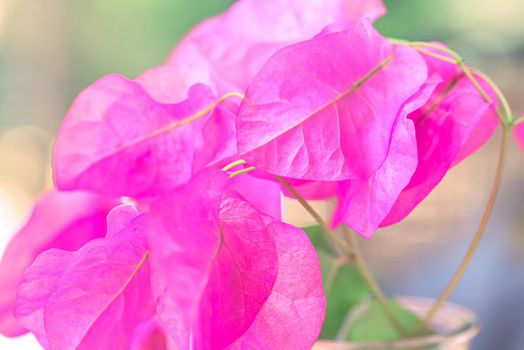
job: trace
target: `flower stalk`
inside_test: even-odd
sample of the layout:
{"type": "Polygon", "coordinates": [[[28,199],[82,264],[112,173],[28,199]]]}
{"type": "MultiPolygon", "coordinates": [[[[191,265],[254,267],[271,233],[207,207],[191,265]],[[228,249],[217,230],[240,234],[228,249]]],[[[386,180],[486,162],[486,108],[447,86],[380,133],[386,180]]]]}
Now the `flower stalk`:
{"type": "Polygon", "coordinates": [[[340,247],[344,250],[341,257],[354,261],[355,265],[359,271],[368,286],[371,293],[378,303],[384,314],[398,333],[404,336],[408,334],[394,314],[392,313],[387,304],[387,299],[376,279],[367,265],[358,247],[354,233],[345,225],[342,226],[342,231],[349,244],[340,239],[335,232],[331,230],[323,218],[314,209],[300,193],[287,181],[283,178],[275,175],[276,180],[293,195],[293,196],[302,206],[317,222],[328,238],[330,239],[340,255],[340,247]]]}
{"type": "Polygon", "coordinates": [[[475,253],[484,235],[490,217],[493,211],[494,206],[500,187],[504,171],[508,147],[508,127],[503,128],[500,151],[494,181],[480,222],[474,237],[462,261],[447,286],[432,306],[425,316],[420,326],[427,326],[435,315],[446,302],[461,280],[475,253]]]}

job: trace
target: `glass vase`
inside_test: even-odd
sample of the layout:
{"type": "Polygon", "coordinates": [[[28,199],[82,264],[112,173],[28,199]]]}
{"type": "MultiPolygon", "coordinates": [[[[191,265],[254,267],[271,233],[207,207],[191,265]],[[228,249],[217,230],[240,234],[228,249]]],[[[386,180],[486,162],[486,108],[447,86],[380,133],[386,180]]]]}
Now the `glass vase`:
{"type": "MultiPolygon", "coordinates": [[[[431,325],[436,334],[434,335],[416,338],[411,338],[393,342],[356,342],[321,340],[316,343],[312,350],[426,350],[468,350],[473,339],[478,333],[479,329],[478,320],[476,316],[473,312],[462,306],[448,302],[441,308],[433,319],[431,325]]],[[[396,300],[409,310],[422,317],[433,304],[434,300],[425,298],[415,297],[400,297],[396,300]]]]}

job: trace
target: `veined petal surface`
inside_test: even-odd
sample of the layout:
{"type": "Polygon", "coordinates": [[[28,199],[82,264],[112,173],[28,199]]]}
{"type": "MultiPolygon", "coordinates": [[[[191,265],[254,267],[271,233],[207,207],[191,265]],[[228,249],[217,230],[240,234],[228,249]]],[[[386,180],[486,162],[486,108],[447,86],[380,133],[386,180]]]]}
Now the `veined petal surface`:
{"type": "MultiPolygon", "coordinates": [[[[18,294],[15,310],[16,318],[23,326],[32,331],[45,349],[54,350],[89,350],[93,349],[108,350],[124,350],[128,348],[136,327],[143,322],[154,316],[155,310],[151,293],[148,254],[145,238],[143,216],[136,212],[137,216],[122,228],[122,221],[117,222],[117,228],[111,228],[111,221],[108,222],[108,235],[104,238],[92,240],[76,251],[66,251],[58,249],[51,249],[41,253],[24,274],[24,280],[18,294]]],[[[114,211],[125,210],[125,217],[130,218],[128,208],[119,206],[114,211]]],[[[119,213],[113,213],[108,217],[115,218],[119,213]]]]}
{"type": "Polygon", "coordinates": [[[161,103],[150,96],[142,85],[118,75],[109,75],[99,80],[79,95],[67,115],[60,129],[54,152],[54,176],[57,187],[64,190],[83,189],[114,197],[127,196],[135,198],[152,197],[168,192],[177,186],[188,181],[193,175],[193,160],[205,143],[202,129],[217,100],[205,85],[197,85],[190,89],[186,100],[177,104],[161,103]],[[204,114],[200,117],[187,123],[187,118],[192,118],[199,114],[204,114]]]}
{"type": "Polygon", "coordinates": [[[20,230],[14,235],[6,249],[0,263],[0,333],[9,336],[18,336],[28,331],[14,319],[13,310],[17,291],[21,283],[25,269],[32,264],[36,257],[45,250],[56,248],[71,251],[77,250],[90,240],[104,236],[106,232],[106,217],[113,206],[117,205],[116,201],[86,192],[62,192],[52,191],[42,195],[37,201],[28,220],[20,230]]]}
{"type": "Polygon", "coordinates": [[[368,22],[364,21],[353,25],[343,32],[330,33],[282,49],[270,59],[252,81],[248,88],[237,118],[237,137],[239,154],[250,164],[270,173],[303,180],[335,181],[367,178],[382,165],[390,147],[392,131],[400,110],[410,97],[416,94],[427,78],[427,68],[421,56],[414,50],[408,47],[396,47],[374,30],[368,22]]]}
{"type": "Polygon", "coordinates": [[[276,221],[261,213],[236,192],[226,191],[227,175],[207,169],[189,183],[166,197],[160,198],[153,204],[149,219],[149,238],[152,254],[153,287],[161,323],[176,344],[181,348],[209,349],[238,348],[270,348],[275,346],[275,339],[281,339],[283,344],[311,344],[319,334],[324,312],[324,304],[318,260],[313,248],[302,231],[276,221]],[[301,328],[295,316],[312,322],[301,328]],[[277,319],[285,323],[269,325],[269,321],[277,319]],[[302,270],[304,274],[292,275],[302,270]],[[285,315],[294,315],[292,320],[285,315]],[[304,307],[299,311],[295,310],[300,306],[304,307]]]}

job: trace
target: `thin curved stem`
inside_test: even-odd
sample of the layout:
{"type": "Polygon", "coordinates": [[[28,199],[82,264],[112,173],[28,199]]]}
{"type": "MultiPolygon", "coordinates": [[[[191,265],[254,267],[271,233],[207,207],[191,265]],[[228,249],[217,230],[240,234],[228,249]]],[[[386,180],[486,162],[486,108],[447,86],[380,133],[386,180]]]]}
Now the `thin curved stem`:
{"type": "Polygon", "coordinates": [[[300,193],[288,182],[283,178],[274,174],[275,179],[294,196],[294,197],[302,206],[317,222],[322,229],[337,247],[341,247],[345,249],[345,256],[351,260],[354,260],[357,268],[366,282],[372,294],[379,304],[384,313],[392,325],[402,336],[406,336],[406,332],[396,317],[390,310],[387,304],[387,298],[365,262],[364,258],[358,249],[357,243],[353,232],[345,225],[342,226],[343,233],[348,240],[350,245],[348,245],[335,234],[329,227],[325,221],[314,209],[300,193]]]}
{"type": "Polygon", "coordinates": [[[343,231],[345,235],[351,243],[356,266],[362,276],[366,282],[370,289],[371,293],[378,303],[383,312],[397,332],[404,337],[407,333],[394,314],[392,313],[387,304],[387,298],[381,288],[368,266],[358,246],[356,238],[356,233],[344,225],[343,227],[343,231]]]}
{"type": "MultiPolygon", "coordinates": [[[[308,202],[290,183],[280,176],[276,175],[273,175],[278,182],[287,190],[288,190],[299,203],[310,215],[317,223],[331,241],[334,247],[345,247],[350,255],[352,255],[351,249],[346,245],[344,241],[339,238],[329,227],[325,220],[315,210],[308,202]]],[[[343,255],[335,248],[334,249],[339,255],[343,255]]]]}
{"type": "Polygon", "coordinates": [[[441,60],[449,63],[458,65],[486,102],[491,103],[493,102],[491,98],[475,77],[473,73],[475,73],[480,77],[492,88],[501,104],[504,111],[504,115],[497,111],[497,114],[504,125],[509,127],[513,122],[513,115],[507,99],[495,82],[485,74],[478,70],[470,68],[465,64],[465,61],[459,54],[452,50],[435,44],[424,42],[412,42],[391,38],[390,40],[394,43],[401,45],[406,45],[414,47],[418,51],[424,54],[441,60]],[[454,59],[420,48],[424,47],[436,50],[450,55],[454,59]]]}
{"type": "Polygon", "coordinates": [[[228,171],[232,169],[237,166],[246,164],[247,162],[244,160],[240,159],[240,160],[235,161],[225,166],[220,170],[224,171],[228,171]]]}
{"type": "Polygon", "coordinates": [[[230,174],[230,178],[233,178],[243,174],[246,174],[255,170],[256,170],[256,167],[252,166],[251,167],[245,168],[237,171],[230,174]]]}
{"type": "Polygon", "coordinates": [[[435,44],[423,42],[412,42],[410,46],[419,47],[425,47],[434,49],[446,53],[451,56],[456,60],[455,64],[456,63],[478,91],[486,102],[492,103],[491,97],[489,95],[479,83],[472,73],[470,68],[465,64],[465,60],[458,54],[452,50],[435,44]]]}
{"type": "Polygon", "coordinates": [[[499,87],[488,75],[481,71],[473,68],[472,72],[480,77],[486,81],[495,92],[501,104],[504,111],[504,115],[506,119],[506,123],[511,123],[513,119],[513,114],[511,108],[507,99],[499,87]]]}
{"type": "Polygon", "coordinates": [[[487,224],[492,213],[493,209],[500,186],[504,170],[508,146],[508,127],[504,127],[503,131],[498,163],[492,188],[489,195],[488,200],[478,227],[474,237],[464,257],[452,278],[445,289],[424,317],[423,324],[427,326],[455,289],[462,278],[474,255],[486,230],[487,224]]]}
{"type": "Polygon", "coordinates": [[[521,117],[517,119],[513,122],[513,126],[515,126],[519,124],[524,122],[524,116],[521,116],[521,117]]]}
{"type": "Polygon", "coordinates": [[[241,99],[245,96],[243,94],[235,92],[231,92],[223,95],[211,104],[202,109],[198,111],[194,114],[184,119],[178,120],[165,126],[159,128],[154,130],[147,134],[140,137],[134,139],[129,142],[122,145],[112,151],[112,153],[122,152],[131,147],[141,144],[150,140],[168,133],[178,128],[191,123],[201,118],[206,116],[210,113],[222,103],[230,98],[236,97],[241,99]]]}
{"type": "Polygon", "coordinates": [[[418,47],[414,48],[419,52],[425,55],[433,57],[445,62],[452,64],[456,64],[456,60],[440,54],[435,53],[431,51],[418,47]]]}

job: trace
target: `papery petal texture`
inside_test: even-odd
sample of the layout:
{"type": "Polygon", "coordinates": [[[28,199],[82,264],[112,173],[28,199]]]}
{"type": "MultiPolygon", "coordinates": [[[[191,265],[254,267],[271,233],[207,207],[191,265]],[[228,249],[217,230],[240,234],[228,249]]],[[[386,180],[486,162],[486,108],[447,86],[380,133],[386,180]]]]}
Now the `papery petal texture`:
{"type": "Polygon", "coordinates": [[[202,85],[197,85],[190,89],[186,100],[176,104],[160,103],[150,96],[141,84],[117,75],[111,75],[103,78],[81,93],[66,116],[59,133],[54,152],[54,176],[57,187],[65,190],[84,189],[110,196],[151,197],[167,192],[190,179],[193,173],[193,160],[203,144],[202,126],[207,120],[205,109],[217,101],[208,88],[202,85]],[[184,119],[192,117],[203,112],[203,118],[185,124],[184,119]]]}
{"type": "MultiPolygon", "coordinates": [[[[486,102],[478,91],[457,66],[425,55],[429,70],[429,75],[441,77],[441,82],[436,88],[432,96],[425,106],[410,114],[409,118],[413,120],[416,129],[418,150],[418,166],[410,182],[402,192],[382,226],[392,224],[401,220],[411,212],[440,182],[451,167],[473,153],[488,141],[493,134],[498,124],[498,117],[495,109],[497,104],[486,102]]],[[[492,101],[496,101],[496,96],[486,83],[479,79],[480,83],[491,97],[492,101]]]]}
{"type": "Polygon", "coordinates": [[[159,198],[153,205],[149,217],[149,238],[152,254],[153,287],[158,306],[159,317],[163,325],[179,348],[212,349],[234,348],[244,344],[262,344],[264,349],[274,347],[276,336],[285,344],[311,344],[319,334],[324,312],[324,304],[318,260],[312,247],[302,231],[280,223],[262,214],[237,193],[225,190],[227,186],[227,175],[210,169],[200,174],[187,185],[180,188],[168,197],[159,198]],[[287,323],[272,326],[267,323],[273,319],[287,323]],[[301,317],[312,322],[302,327],[302,321],[294,317],[301,317]],[[284,315],[293,315],[292,321],[284,315]],[[304,274],[292,275],[302,270],[304,274]]]}
{"type": "Polygon", "coordinates": [[[193,162],[193,168],[195,172],[205,167],[220,166],[224,166],[239,158],[236,143],[236,116],[239,106],[238,98],[233,98],[225,101],[215,108],[212,114],[202,127],[202,139],[198,141],[197,146],[199,150],[193,162]]]}
{"type": "Polygon", "coordinates": [[[417,167],[418,159],[416,137],[414,123],[406,116],[421,107],[427,102],[440,80],[435,78],[428,80],[420,90],[404,105],[399,114],[396,125],[393,130],[391,142],[387,157],[381,167],[367,179],[359,179],[340,182],[337,191],[338,202],[332,222],[333,226],[344,223],[366,238],[371,238],[390,211],[401,192],[410,181],[417,167]]]}
{"type": "MultiPolygon", "coordinates": [[[[15,312],[18,321],[34,333],[45,349],[55,350],[92,349],[123,350],[128,348],[136,327],[154,316],[149,277],[148,252],[146,246],[143,217],[136,212],[137,216],[122,229],[112,229],[109,221],[108,235],[104,238],[93,240],[74,252],[54,249],[43,252],[25,272],[24,281],[19,291],[15,312]]],[[[126,218],[129,210],[124,207],[126,218]]],[[[115,217],[118,213],[113,213],[110,217],[115,217]]],[[[121,220],[117,225],[121,228],[121,220]]],[[[113,210],[120,211],[122,207],[113,210]]]]}
{"type": "Polygon", "coordinates": [[[169,60],[169,64],[191,66],[193,69],[210,72],[211,78],[216,84],[217,92],[221,94],[233,91],[243,91],[250,80],[262,66],[267,59],[282,47],[311,38],[322,31],[324,27],[334,24],[342,28],[352,22],[363,18],[376,19],[385,13],[385,8],[381,0],[275,0],[269,1],[239,0],[229,10],[200,24],[192,30],[174,51],[169,60]]]}
{"type": "Polygon", "coordinates": [[[255,177],[245,173],[244,175],[235,177],[228,182],[227,189],[237,192],[260,212],[275,219],[281,219],[282,215],[282,190],[277,182],[262,178],[255,177]]]}
{"type": "Polygon", "coordinates": [[[214,89],[210,74],[208,70],[204,68],[199,68],[189,62],[186,64],[171,64],[167,63],[150,69],[139,75],[134,81],[138,83],[143,87],[152,98],[161,103],[177,103],[186,99],[188,90],[195,85],[202,84],[210,87],[214,89]]]}
{"type": "Polygon", "coordinates": [[[317,339],[323,322],[326,303],[321,281],[321,272],[316,252],[304,232],[297,228],[275,221],[265,219],[268,224],[268,233],[274,238],[278,257],[278,275],[272,290],[271,294],[248,330],[242,337],[229,347],[229,349],[274,349],[276,346],[281,349],[310,349],[317,339]]]}
{"type": "Polygon", "coordinates": [[[375,31],[367,21],[352,25],[347,31],[327,34],[284,48],[274,55],[254,78],[248,88],[237,118],[237,138],[239,152],[246,161],[260,169],[271,173],[292,178],[308,180],[335,181],[368,177],[382,165],[390,148],[391,136],[399,111],[406,101],[418,91],[427,77],[427,69],[423,60],[417,52],[407,47],[395,47],[375,31]]]}
{"type": "Polygon", "coordinates": [[[90,240],[104,236],[106,232],[106,217],[111,208],[117,204],[115,201],[85,192],[58,192],[52,191],[43,195],[38,199],[28,220],[18,233],[13,237],[6,250],[0,263],[0,332],[7,336],[15,336],[23,334],[27,331],[14,319],[13,310],[17,291],[20,285],[25,269],[32,264],[35,259],[41,252],[53,248],[68,250],[77,250],[90,240]]]}
{"type": "Polygon", "coordinates": [[[370,178],[362,180],[358,179],[345,181],[340,184],[339,191],[339,202],[333,220],[333,225],[344,223],[366,238],[371,238],[383,220],[387,216],[401,191],[408,183],[417,166],[417,154],[414,127],[412,121],[400,121],[398,126],[395,130],[391,144],[390,152],[384,163],[370,178]]]}
{"type": "Polygon", "coordinates": [[[490,140],[498,126],[500,125],[500,120],[496,113],[495,106],[490,106],[486,112],[481,117],[479,121],[461,149],[453,163],[453,166],[458,164],[471,155],[472,155],[482,147],[490,140]]]}
{"type": "Polygon", "coordinates": [[[177,350],[174,345],[170,344],[169,337],[156,319],[153,318],[138,325],[135,329],[129,350],[171,350],[169,349],[177,350]]]}
{"type": "Polygon", "coordinates": [[[276,278],[277,265],[274,244],[269,238],[261,217],[253,207],[239,199],[231,198],[220,211],[222,193],[227,179],[227,174],[212,171],[203,173],[186,186],[182,187],[169,197],[160,199],[152,208],[150,213],[149,238],[151,248],[156,297],[159,301],[159,316],[169,334],[181,348],[187,348],[191,339],[194,348],[223,348],[242,335],[253,321],[269,294],[276,278]]]}
{"type": "Polygon", "coordinates": [[[523,151],[524,149],[524,122],[521,122],[515,126],[514,132],[518,143],[522,149],[523,151]]]}

